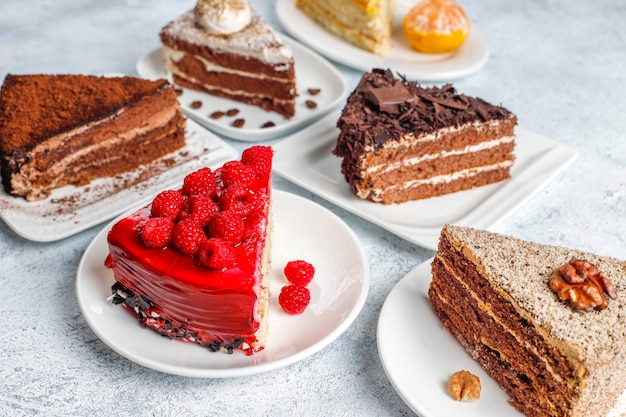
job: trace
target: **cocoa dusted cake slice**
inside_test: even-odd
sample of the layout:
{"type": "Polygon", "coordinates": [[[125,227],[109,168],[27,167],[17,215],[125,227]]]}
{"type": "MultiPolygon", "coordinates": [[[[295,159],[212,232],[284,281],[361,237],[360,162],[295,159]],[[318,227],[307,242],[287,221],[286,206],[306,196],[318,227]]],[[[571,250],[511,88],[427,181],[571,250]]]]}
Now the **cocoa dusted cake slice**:
{"type": "Polygon", "coordinates": [[[134,314],[141,325],[169,338],[198,344],[210,350],[231,353],[239,349],[250,355],[265,348],[268,328],[270,261],[272,228],[271,209],[271,168],[273,152],[270,147],[256,146],[244,150],[240,161],[230,161],[214,171],[207,167],[186,175],[181,189],[166,190],[158,194],[150,204],[114,224],[108,235],[109,254],[104,264],[112,270],[116,282],[112,288],[112,302],[122,305],[134,314]]]}
{"type": "Polygon", "coordinates": [[[514,159],[514,149],[516,116],[505,108],[490,104],[481,99],[460,94],[449,84],[439,87],[422,87],[415,82],[395,77],[390,70],[375,69],[363,75],[357,87],[349,97],[337,123],[340,133],[333,153],[342,159],[341,170],[354,193],[360,198],[387,204],[432,197],[490,184],[509,178],[514,159]]]}
{"type": "Polygon", "coordinates": [[[55,188],[71,184],[78,186],[86,184],[98,177],[114,176],[153,161],[184,146],[186,120],[182,114],[173,87],[165,80],[150,81],[131,77],[105,77],[85,75],[49,75],[45,74],[19,75],[8,74],[0,91],[0,169],[5,190],[12,195],[21,196],[30,201],[44,199],[55,188]]]}
{"type": "Polygon", "coordinates": [[[247,0],[200,0],[195,7],[167,24],[160,33],[163,48],[165,68],[171,81],[180,86],[253,105],[278,113],[288,119],[295,115],[296,79],[293,54],[267,22],[249,5],[247,0]]]}
{"type": "Polygon", "coordinates": [[[623,295],[626,290],[626,261],[578,250],[526,241],[503,235],[465,227],[448,225],[442,228],[438,250],[432,264],[432,279],[428,293],[435,312],[445,326],[461,343],[467,351],[508,394],[512,405],[527,416],[578,417],[607,416],[614,408],[620,395],[626,388],[626,322],[623,318],[625,307],[623,295]]]}

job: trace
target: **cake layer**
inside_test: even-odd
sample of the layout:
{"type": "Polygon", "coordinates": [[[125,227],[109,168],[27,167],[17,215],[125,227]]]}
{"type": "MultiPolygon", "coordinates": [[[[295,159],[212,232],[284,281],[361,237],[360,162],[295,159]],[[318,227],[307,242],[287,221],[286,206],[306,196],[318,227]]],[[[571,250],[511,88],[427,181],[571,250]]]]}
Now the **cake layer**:
{"type": "Polygon", "coordinates": [[[623,346],[624,325],[617,323],[622,305],[619,299],[611,302],[606,310],[589,313],[574,309],[557,298],[548,285],[548,280],[553,270],[573,258],[588,260],[605,273],[620,290],[626,282],[626,264],[621,261],[575,250],[521,241],[510,237],[456,226],[446,226],[442,231],[438,252],[432,264],[433,278],[428,293],[436,314],[445,326],[511,397],[511,403],[527,416],[606,416],[626,385],[626,350],[623,346]]]}
{"type": "Polygon", "coordinates": [[[121,77],[111,78],[75,75],[49,75],[9,76],[3,85],[2,98],[7,110],[0,125],[2,151],[1,160],[3,182],[7,192],[33,200],[45,198],[54,188],[70,184],[83,185],[98,177],[114,176],[159,158],[180,148],[185,144],[185,120],[179,108],[175,92],[165,80],[152,81],[121,77]]]}
{"type": "Polygon", "coordinates": [[[373,0],[363,1],[345,0],[341,1],[333,0],[295,0],[295,5],[320,25],[333,34],[361,48],[383,56],[387,55],[391,47],[391,2],[384,0],[373,0]]]}

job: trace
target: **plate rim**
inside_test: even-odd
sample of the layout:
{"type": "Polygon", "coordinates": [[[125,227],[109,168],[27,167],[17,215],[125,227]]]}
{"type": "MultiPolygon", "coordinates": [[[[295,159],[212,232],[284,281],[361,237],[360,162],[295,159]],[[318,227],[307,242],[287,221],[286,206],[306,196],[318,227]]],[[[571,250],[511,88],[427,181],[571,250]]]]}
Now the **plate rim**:
{"type": "MultiPolygon", "coordinates": [[[[334,40],[344,49],[356,54],[356,58],[346,58],[345,54],[334,51],[330,48],[320,48],[319,44],[301,33],[289,19],[295,15],[304,18],[309,18],[298,10],[291,0],[276,0],[276,14],[281,25],[291,35],[328,58],[334,61],[360,71],[368,71],[375,67],[389,67],[410,78],[425,82],[438,82],[455,80],[469,76],[477,72],[485,66],[491,55],[489,44],[485,36],[475,23],[472,24],[472,29],[468,38],[463,46],[477,49],[469,66],[436,71],[425,68],[420,69],[418,63],[383,57],[359,48],[335,36],[334,40]]],[[[437,58],[437,54],[421,54],[429,59],[437,58]]],[[[313,23],[308,29],[315,29],[317,24],[313,23]]],[[[320,26],[319,28],[320,33],[326,33],[320,26]]],[[[459,53],[456,50],[453,54],[459,53]]]]}
{"type": "MultiPolygon", "coordinates": [[[[106,235],[114,223],[142,205],[136,206],[111,221],[94,237],[85,250],[82,256],[77,269],[75,284],[76,295],[81,313],[89,327],[102,342],[120,355],[144,367],[165,373],[182,376],[200,378],[226,378],[252,375],[277,369],[287,366],[311,356],[329,345],[333,342],[351,326],[359,315],[366,301],[369,292],[370,270],[368,258],[360,240],[351,228],[338,216],[328,209],[304,197],[285,191],[273,189],[274,197],[290,199],[322,211],[334,221],[344,226],[343,230],[358,250],[356,253],[359,266],[362,270],[361,286],[358,294],[350,311],[344,316],[339,324],[314,344],[277,360],[233,368],[223,368],[201,369],[172,365],[160,365],[134,354],[130,354],[111,341],[96,324],[89,312],[88,304],[82,286],[86,285],[87,278],[81,275],[90,261],[89,256],[96,246],[106,243],[106,235]]],[[[142,332],[147,330],[137,325],[137,330],[142,332]]],[[[136,321],[132,316],[128,316],[130,320],[136,321]]]]}
{"type": "MultiPolygon", "coordinates": [[[[567,146],[521,127],[516,126],[516,165],[527,162],[527,166],[507,180],[471,190],[466,190],[458,193],[483,193],[489,186],[497,187],[482,201],[475,204],[473,209],[454,219],[442,219],[438,223],[425,227],[394,224],[379,218],[369,210],[370,205],[365,205],[366,211],[359,209],[356,205],[372,204],[375,211],[384,205],[359,199],[352,194],[346,198],[340,193],[329,187],[324,188],[307,181],[305,174],[292,168],[294,161],[300,161],[306,158],[308,149],[301,145],[293,152],[293,144],[315,135],[318,144],[330,142],[335,139],[322,136],[321,129],[333,129],[338,132],[335,123],[341,111],[336,111],[329,114],[317,122],[293,134],[274,146],[276,154],[273,170],[277,174],[291,182],[360,217],[383,228],[396,235],[410,242],[427,249],[436,250],[439,232],[444,223],[453,222],[475,227],[490,228],[495,226],[541,190],[578,157],[578,152],[567,146]],[[526,136],[550,145],[550,151],[531,161],[520,161],[517,155],[520,146],[526,150],[529,145],[523,140],[518,140],[522,136],[526,136]],[[505,200],[508,204],[502,204],[502,200],[492,201],[505,192],[509,193],[505,200]],[[282,156],[282,151],[285,147],[291,151],[282,156]],[[554,163],[555,154],[559,154],[558,163],[554,163]]],[[[416,200],[399,204],[417,206],[425,200],[416,200]]],[[[345,190],[348,186],[342,176],[340,186],[345,190]]],[[[455,193],[431,198],[436,199],[459,195],[455,193]]]]}
{"type": "MultiPolygon", "coordinates": [[[[13,213],[20,210],[20,205],[30,203],[22,203],[22,198],[10,195],[0,187],[0,201],[6,201],[10,206],[10,201],[18,201],[17,206],[0,210],[0,219],[15,233],[19,236],[30,241],[44,243],[58,241],[75,235],[83,231],[100,224],[125,212],[128,208],[140,203],[149,201],[151,196],[147,195],[137,200],[133,200],[127,204],[121,203],[110,210],[106,211],[106,215],[83,222],[76,218],[74,212],[63,221],[58,221],[58,217],[55,217],[55,224],[41,234],[41,229],[32,230],[27,223],[23,223],[14,217],[13,213]],[[57,228],[61,228],[61,232],[55,232],[57,228]]],[[[238,156],[236,149],[212,132],[206,129],[192,119],[187,118],[186,134],[199,134],[210,137],[211,142],[215,144],[216,150],[222,150],[225,154],[210,163],[217,164],[238,156]]],[[[116,196],[117,192],[102,199],[85,205],[81,209],[92,207],[98,203],[103,204],[116,196]]],[[[148,181],[154,180],[155,176],[151,176],[124,190],[142,189],[143,185],[148,181]]],[[[51,204],[55,197],[54,192],[44,200],[31,202],[35,204],[51,204]]],[[[197,161],[204,156],[211,159],[209,151],[196,157],[188,162],[197,161]]],[[[87,190],[93,186],[93,182],[76,188],[78,190],[82,189],[87,190]]],[[[95,180],[110,181],[115,181],[115,177],[101,177],[95,180]]],[[[170,168],[162,170],[156,177],[168,175],[170,168]]],[[[26,217],[41,217],[41,212],[26,217]]],[[[158,159],[168,158],[172,153],[158,159]]],[[[136,172],[136,169],[126,173],[136,172]]]]}
{"type": "MultiPolygon", "coordinates": [[[[330,82],[339,84],[340,88],[333,92],[333,98],[322,108],[318,108],[316,112],[297,120],[288,120],[283,124],[267,128],[236,128],[223,125],[213,121],[207,117],[201,117],[192,109],[181,101],[181,108],[186,115],[214,133],[222,135],[234,140],[245,142],[256,142],[285,136],[318,120],[331,111],[340,104],[347,93],[347,83],[337,68],[324,57],[312,48],[287,35],[278,33],[285,44],[293,49],[296,76],[298,69],[298,60],[296,54],[306,55],[334,76],[330,82]]],[[[156,67],[151,64],[154,55],[162,53],[163,46],[159,46],[141,56],[136,63],[135,68],[140,77],[152,79],[151,72],[164,72],[160,77],[167,79],[163,66],[156,67]]],[[[209,98],[214,97],[206,93],[197,92],[180,86],[175,86],[194,94],[206,94],[209,98]]],[[[247,104],[232,100],[233,105],[242,106],[247,104]]],[[[272,115],[279,115],[274,112],[267,112],[272,115]]],[[[248,105],[260,111],[256,106],[248,105]]],[[[300,82],[296,78],[296,83],[300,82]]],[[[229,99],[219,98],[223,100],[229,99]]]]}

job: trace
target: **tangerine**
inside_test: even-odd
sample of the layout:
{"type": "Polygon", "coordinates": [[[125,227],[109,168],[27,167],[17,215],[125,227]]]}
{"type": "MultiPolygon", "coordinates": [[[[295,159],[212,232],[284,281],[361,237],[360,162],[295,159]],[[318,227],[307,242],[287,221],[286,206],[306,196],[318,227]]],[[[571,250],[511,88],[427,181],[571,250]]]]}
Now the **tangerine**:
{"type": "Polygon", "coordinates": [[[412,8],[405,16],[403,22],[403,28],[406,36],[413,48],[420,52],[433,53],[451,52],[459,48],[466,40],[470,31],[471,23],[464,10],[453,0],[424,0],[412,8]]]}

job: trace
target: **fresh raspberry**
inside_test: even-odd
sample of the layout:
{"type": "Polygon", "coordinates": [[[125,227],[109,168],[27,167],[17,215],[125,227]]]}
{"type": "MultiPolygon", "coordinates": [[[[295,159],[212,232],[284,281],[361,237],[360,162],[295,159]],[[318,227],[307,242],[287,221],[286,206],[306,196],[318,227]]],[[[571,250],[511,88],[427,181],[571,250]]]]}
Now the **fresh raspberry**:
{"type": "Polygon", "coordinates": [[[217,238],[211,238],[201,244],[199,250],[198,255],[200,263],[210,268],[219,269],[232,265],[236,259],[236,255],[235,250],[229,242],[223,239],[217,238]]]}
{"type": "Polygon", "coordinates": [[[163,248],[171,241],[174,228],[174,223],[170,217],[154,217],[148,219],[142,228],[141,237],[145,245],[152,248],[163,248]]]}
{"type": "Polygon", "coordinates": [[[250,185],[255,180],[256,176],[255,168],[245,165],[240,161],[229,161],[224,164],[221,171],[221,178],[224,186],[228,187],[236,184],[246,186],[250,185]]]}
{"type": "Polygon", "coordinates": [[[189,196],[199,194],[204,195],[213,196],[216,190],[216,181],[214,172],[208,167],[204,167],[187,175],[184,179],[183,183],[182,192],[185,195],[189,196]]]}
{"type": "Polygon", "coordinates": [[[232,211],[243,217],[247,216],[255,206],[256,194],[252,193],[247,187],[236,184],[225,189],[219,199],[220,208],[224,211],[232,211]]]}
{"type": "Polygon", "coordinates": [[[244,150],[242,153],[241,162],[254,168],[257,176],[262,177],[271,174],[273,153],[274,153],[272,148],[268,146],[254,146],[244,150]]]}
{"type": "Polygon", "coordinates": [[[221,238],[225,239],[233,244],[237,243],[242,239],[244,230],[244,223],[241,217],[234,212],[228,211],[222,211],[213,218],[209,225],[209,234],[211,238],[221,238]]]}
{"type": "Polygon", "coordinates": [[[166,190],[159,193],[152,202],[151,211],[151,217],[168,217],[175,221],[178,217],[180,213],[181,207],[185,199],[179,190],[166,190]]]}
{"type": "Polygon", "coordinates": [[[278,297],[279,304],[287,313],[294,314],[299,314],[304,311],[310,302],[311,297],[309,289],[303,286],[297,285],[289,285],[282,287],[278,297]]]}
{"type": "Polygon", "coordinates": [[[204,227],[208,225],[210,221],[220,210],[217,204],[212,199],[212,198],[206,195],[191,195],[183,205],[181,211],[180,219],[192,219],[204,227]]]}
{"type": "Polygon", "coordinates": [[[291,283],[304,286],[308,285],[313,278],[315,273],[315,269],[313,265],[303,260],[295,260],[293,261],[289,261],[284,268],[284,273],[286,277],[291,283]]]}
{"type": "Polygon", "coordinates": [[[176,248],[185,254],[192,255],[197,254],[201,243],[208,239],[201,225],[191,219],[187,219],[177,222],[173,231],[172,242],[176,248]]]}

